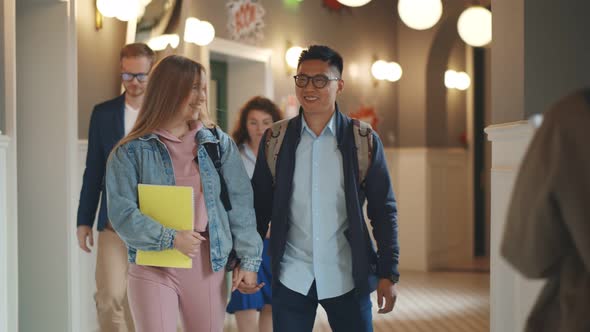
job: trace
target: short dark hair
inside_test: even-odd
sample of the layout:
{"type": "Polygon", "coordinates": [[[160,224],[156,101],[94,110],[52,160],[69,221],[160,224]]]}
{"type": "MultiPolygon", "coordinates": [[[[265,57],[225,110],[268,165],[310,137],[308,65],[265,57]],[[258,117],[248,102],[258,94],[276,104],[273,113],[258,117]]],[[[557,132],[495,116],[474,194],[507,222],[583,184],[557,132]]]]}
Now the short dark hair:
{"type": "Polygon", "coordinates": [[[155,54],[153,50],[147,45],[143,43],[133,43],[124,46],[121,50],[120,55],[120,61],[124,58],[137,57],[145,57],[149,59],[151,66],[155,61],[155,54]]]}
{"type": "Polygon", "coordinates": [[[251,110],[259,110],[271,115],[273,123],[282,119],[281,111],[277,105],[269,99],[261,96],[256,96],[247,101],[241,108],[238,122],[236,124],[232,134],[232,137],[237,145],[242,144],[250,140],[247,129],[247,117],[251,110]]]}
{"type": "Polygon", "coordinates": [[[336,68],[341,76],[343,71],[343,60],[339,53],[327,46],[321,45],[311,45],[307,49],[302,51],[299,58],[297,67],[298,69],[302,62],[309,60],[321,60],[336,68]]]}

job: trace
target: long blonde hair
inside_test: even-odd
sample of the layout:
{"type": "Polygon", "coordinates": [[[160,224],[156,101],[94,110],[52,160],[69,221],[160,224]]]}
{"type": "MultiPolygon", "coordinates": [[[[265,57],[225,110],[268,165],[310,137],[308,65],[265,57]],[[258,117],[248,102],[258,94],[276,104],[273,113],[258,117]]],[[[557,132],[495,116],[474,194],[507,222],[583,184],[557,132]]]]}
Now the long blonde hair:
{"type": "MultiPolygon", "coordinates": [[[[130,133],[117,144],[117,147],[133,140],[151,133],[162,126],[166,122],[175,117],[182,111],[181,107],[185,103],[191,92],[195,79],[204,84],[202,80],[206,79],[205,72],[205,68],[199,63],[185,57],[176,55],[170,55],[158,62],[150,75],[143,103],[136,122],[130,133]]],[[[199,114],[199,118],[205,126],[210,127],[214,125],[210,120],[205,102],[199,114]]]]}

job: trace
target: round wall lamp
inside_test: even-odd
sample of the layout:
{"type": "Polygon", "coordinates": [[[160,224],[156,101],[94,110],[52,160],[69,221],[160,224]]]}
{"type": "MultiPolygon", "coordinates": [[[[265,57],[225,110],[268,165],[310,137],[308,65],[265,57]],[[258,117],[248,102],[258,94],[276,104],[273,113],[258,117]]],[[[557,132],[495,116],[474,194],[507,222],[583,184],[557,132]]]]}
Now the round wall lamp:
{"type": "Polygon", "coordinates": [[[444,82],[445,86],[449,89],[467,90],[471,84],[471,80],[468,74],[464,72],[459,72],[452,70],[446,70],[444,77],[444,82]]]}
{"type": "Polygon", "coordinates": [[[122,21],[128,21],[136,18],[143,15],[145,8],[152,0],[96,0],[96,7],[101,15],[105,17],[115,17],[122,21]]]}
{"type": "Polygon", "coordinates": [[[336,0],[340,3],[346,6],[353,7],[359,7],[364,5],[370,2],[372,0],[336,0]]]}
{"type": "Polygon", "coordinates": [[[151,38],[147,43],[150,48],[155,51],[160,51],[165,50],[169,46],[175,50],[178,46],[181,40],[177,34],[166,34],[157,37],[151,38]]]}
{"type": "Polygon", "coordinates": [[[490,43],[492,39],[492,12],[486,8],[479,6],[475,6],[467,9],[460,15],[457,24],[458,33],[464,42],[473,47],[481,47],[490,43]]]}
{"type": "Polygon", "coordinates": [[[371,69],[371,73],[376,80],[386,80],[391,82],[395,82],[399,80],[403,73],[401,66],[395,62],[387,62],[383,60],[377,60],[372,64],[371,69]]]}
{"type": "Polygon", "coordinates": [[[188,17],[185,22],[184,41],[189,42],[196,44],[200,46],[205,46],[212,42],[215,36],[215,30],[213,26],[210,22],[206,21],[202,21],[198,19],[193,17],[188,17]]]}
{"type": "Polygon", "coordinates": [[[440,19],[442,15],[443,9],[441,0],[399,0],[398,5],[398,12],[400,17],[404,24],[413,29],[418,30],[425,30],[434,26],[440,19]]]}
{"type": "Polygon", "coordinates": [[[293,46],[289,48],[288,49],[285,54],[285,60],[286,62],[288,67],[292,69],[296,69],[297,67],[300,55],[303,50],[303,48],[298,46],[293,46]]]}

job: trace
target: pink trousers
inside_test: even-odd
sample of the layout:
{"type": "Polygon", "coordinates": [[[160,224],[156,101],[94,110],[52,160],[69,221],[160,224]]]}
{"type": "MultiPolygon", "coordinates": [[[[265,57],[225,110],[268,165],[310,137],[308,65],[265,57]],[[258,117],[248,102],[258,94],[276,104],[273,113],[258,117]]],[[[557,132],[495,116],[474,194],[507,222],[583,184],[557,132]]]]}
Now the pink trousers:
{"type": "Polygon", "coordinates": [[[199,254],[193,260],[193,267],[189,269],[166,268],[145,266],[130,264],[128,275],[128,299],[135,326],[136,332],[176,332],[178,315],[181,315],[184,331],[189,332],[222,332],[225,310],[227,291],[224,279],[224,271],[212,272],[208,244],[203,244],[199,254]]]}

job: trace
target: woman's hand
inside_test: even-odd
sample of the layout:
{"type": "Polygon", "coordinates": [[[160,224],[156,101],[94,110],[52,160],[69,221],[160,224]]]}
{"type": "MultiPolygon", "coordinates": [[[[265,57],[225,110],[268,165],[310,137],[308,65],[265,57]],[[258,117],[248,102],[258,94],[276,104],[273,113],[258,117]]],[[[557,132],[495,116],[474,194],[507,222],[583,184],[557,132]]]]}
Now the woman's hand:
{"type": "Polygon", "coordinates": [[[257,284],[257,273],[255,272],[241,270],[238,265],[233,271],[232,286],[232,292],[238,289],[241,293],[246,294],[252,294],[258,292],[266,283],[257,284]]]}
{"type": "Polygon", "coordinates": [[[185,255],[193,259],[199,251],[200,245],[202,242],[207,240],[200,233],[190,230],[185,230],[181,231],[177,231],[174,241],[174,248],[178,250],[185,255]]]}

